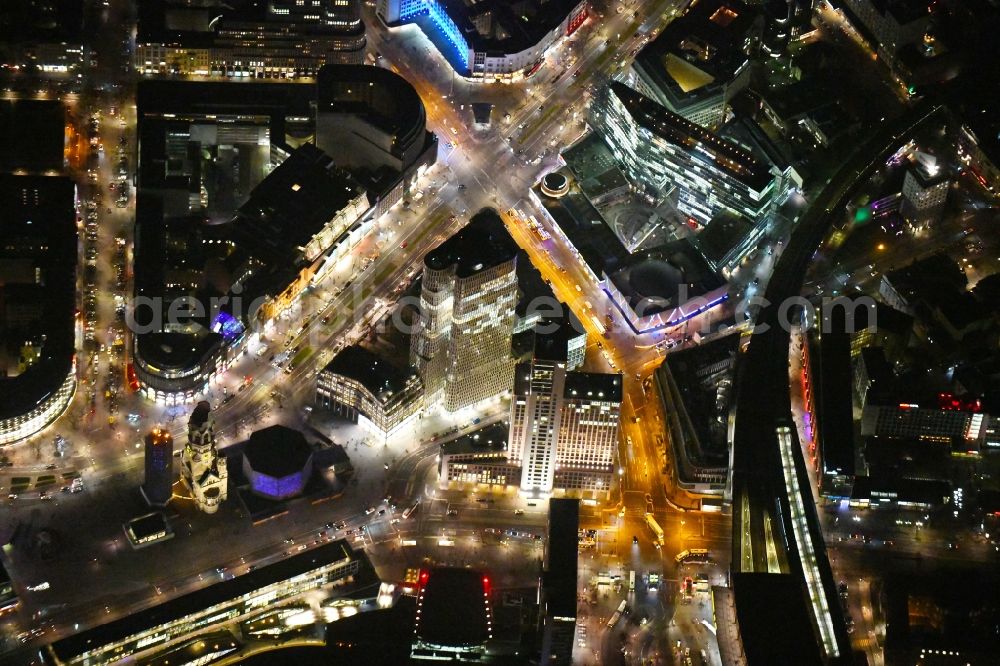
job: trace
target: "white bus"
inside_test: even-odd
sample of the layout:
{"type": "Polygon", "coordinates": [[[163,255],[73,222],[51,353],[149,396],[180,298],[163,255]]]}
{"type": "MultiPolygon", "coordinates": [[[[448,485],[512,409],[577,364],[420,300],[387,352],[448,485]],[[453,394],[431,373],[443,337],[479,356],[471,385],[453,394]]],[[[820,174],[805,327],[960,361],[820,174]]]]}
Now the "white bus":
{"type": "Polygon", "coordinates": [[[647,525],[654,534],[655,538],[655,544],[658,548],[663,546],[665,544],[664,533],[651,513],[646,513],[645,518],[647,525]]]}
{"type": "Polygon", "coordinates": [[[405,510],[402,515],[402,519],[405,520],[409,518],[418,508],[421,500],[417,500],[414,504],[405,510]]]}
{"type": "Polygon", "coordinates": [[[710,563],[710,554],[708,550],[704,549],[691,549],[689,550],[684,550],[677,554],[674,560],[678,563],[710,563]]]}
{"type": "Polygon", "coordinates": [[[621,617],[625,610],[626,606],[626,602],[622,601],[618,608],[612,615],[609,619],[607,625],[608,629],[612,629],[621,617]]]}

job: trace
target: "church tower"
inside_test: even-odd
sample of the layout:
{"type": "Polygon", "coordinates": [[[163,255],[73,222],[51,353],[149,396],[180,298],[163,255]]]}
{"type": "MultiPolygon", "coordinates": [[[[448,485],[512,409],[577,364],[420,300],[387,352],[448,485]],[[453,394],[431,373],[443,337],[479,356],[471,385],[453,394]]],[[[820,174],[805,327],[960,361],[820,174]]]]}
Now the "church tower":
{"type": "Polygon", "coordinates": [[[182,453],[182,476],[200,510],[206,513],[215,513],[220,503],[226,499],[228,475],[225,457],[219,457],[216,447],[214,427],[214,421],[211,416],[211,408],[207,400],[198,403],[191,415],[188,424],[188,441],[182,453]]]}

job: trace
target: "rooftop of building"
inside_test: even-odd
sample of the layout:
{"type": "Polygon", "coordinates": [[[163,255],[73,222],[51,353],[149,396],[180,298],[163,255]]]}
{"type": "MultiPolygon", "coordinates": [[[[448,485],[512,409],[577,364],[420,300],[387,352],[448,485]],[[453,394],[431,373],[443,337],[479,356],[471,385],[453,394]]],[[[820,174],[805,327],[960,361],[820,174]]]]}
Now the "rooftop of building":
{"type": "Polygon", "coordinates": [[[570,193],[558,199],[547,197],[541,190],[540,186],[536,184],[534,191],[539,197],[549,214],[561,231],[569,240],[593,273],[599,278],[606,272],[610,272],[630,256],[627,249],[599,212],[580,191],[571,187],[570,193]]]}
{"type": "Polygon", "coordinates": [[[282,425],[274,425],[252,433],[243,445],[243,454],[247,462],[255,472],[276,478],[280,478],[300,472],[307,466],[313,454],[313,450],[301,431],[282,425]]]}
{"type": "Polygon", "coordinates": [[[169,529],[169,525],[165,516],[159,512],[153,512],[146,515],[135,518],[131,520],[127,523],[129,531],[139,540],[156,535],[169,529]]]}
{"type": "Polygon", "coordinates": [[[831,94],[828,85],[818,78],[806,79],[788,85],[756,92],[767,105],[770,110],[783,122],[790,123],[801,117],[814,113],[822,109],[837,105],[837,97],[831,94]]]}
{"type": "Polygon", "coordinates": [[[316,99],[316,87],[314,83],[263,79],[250,82],[207,80],[190,80],[142,79],[137,85],[136,105],[140,117],[144,122],[157,117],[169,119],[171,113],[179,117],[186,117],[263,115],[309,117],[311,104],[316,99]]]}
{"type": "Polygon", "coordinates": [[[819,341],[818,368],[818,381],[814,381],[817,395],[817,418],[819,429],[820,451],[824,473],[853,475],[855,471],[854,425],[852,406],[852,395],[853,375],[851,361],[851,338],[843,323],[844,315],[843,310],[837,310],[838,315],[834,317],[834,329],[823,333],[819,341]]]}
{"type": "Polygon", "coordinates": [[[942,283],[951,288],[966,289],[967,279],[959,264],[946,254],[939,252],[889,273],[888,276],[896,288],[915,292],[929,290],[937,283],[942,283]]]}
{"type": "Polygon", "coordinates": [[[231,237],[237,246],[269,267],[293,265],[302,260],[302,250],[318,232],[352,201],[363,193],[361,186],[345,171],[336,167],[332,158],[312,144],[305,144],[297,149],[254,188],[246,202],[239,209],[231,222],[231,237]]]}
{"type": "Polygon", "coordinates": [[[208,356],[216,351],[223,344],[223,336],[207,330],[197,334],[159,331],[136,335],[136,349],[143,361],[163,370],[175,369],[180,370],[196,367],[208,356]]]}
{"type": "Polygon", "coordinates": [[[722,138],[740,146],[763,165],[775,167],[780,170],[784,170],[792,164],[792,157],[786,146],[772,139],[754,119],[746,116],[738,116],[725,124],[718,130],[717,135],[722,138]]]}
{"type": "Polygon", "coordinates": [[[74,182],[63,176],[0,175],[0,252],[0,329],[0,419],[27,413],[53,394],[65,381],[71,369],[75,352],[76,277],[77,241],[74,182]],[[19,354],[26,339],[40,345],[39,357],[20,372],[19,354]]]}
{"type": "Polygon", "coordinates": [[[83,36],[84,0],[50,0],[42,3],[37,0],[4,0],[0,9],[0,43],[13,44],[26,42],[35,43],[81,43],[83,36]]]}
{"type": "Polygon", "coordinates": [[[623,390],[622,375],[615,373],[596,373],[572,371],[566,373],[563,396],[567,399],[574,400],[579,400],[583,399],[617,403],[621,403],[623,396],[623,390]]]}
{"type": "Polygon", "coordinates": [[[427,269],[438,271],[453,268],[457,278],[468,278],[480,272],[514,260],[517,254],[517,247],[508,232],[496,210],[489,208],[485,208],[473,216],[467,225],[428,253],[425,257],[424,264],[427,269]]]}
{"type": "Polygon", "coordinates": [[[0,145],[4,146],[0,154],[0,172],[23,171],[37,173],[54,171],[61,172],[64,164],[65,120],[65,110],[61,101],[24,99],[0,99],[0,145]]]}
{"type": "Polygon", "coordinates": [[[492,113],[494,106],[492,103],[482,102],[477,103],[473,103],[470,105],[472,109],[474,122],[475,124],[488,127],[491,122],[492,113]]]}
{"type": "MultiPolygon", "coordinates": [[[[139,122],[141,161],[156,160],[156,152],[148,153],[152,150],[162,152],[162,139],[158,142],[150,140],[163,132],[163,127],[182,124],[192,119],[202,122],[225,120],[229,122],[238,116],[245,123],[258,117],[268,126],[271,144],[284,145],[286,134],[292,133],[292,119],[307,119],[311,125],[313,116],[312,105],[316,98],[316,86],[309,83],[293,83],[264,79],[251,82],[170,80],[166,79],[142,79],[136,87],[136,103],[139,122]]],[[[148,167],[141,164],[140,184],[150,185],[148,167]]]]}
{"type": "Polygon", "coordinates": [[[995,312],[1000,312],[1000,273],[996,273],[982,278],[976,282],[973,292],[976,298],[987,307],[995,312]]]}
{"type": "Polygon", "coordinates": [[[869,346],[860,349],[860,362],[864,367],[870,381],[878,382],[887,381],[892,377],[892,368],[887,360],[884,349],[879,346],[869,346]]]}
{"type": "Polygon", "coordinates": [[[951,483],[945,480],[922,478],[908,478],[887,474],[878,477],[868,476],[857,476],[854,480],[851,496],[854,499],[869,499],[883,497],[891,494],[896,502],[919,503],[925,503],[931,505],[940,505],[951,496],[952,488],[951,483]]]}
{"type": "Polygon", "coordinates": [[[873,384],[866,395],[866,405],[893,407],[903,411],[930,410],[953,414],[961,419],[963,414],[982,412],[982,403],[977,396],[970,394],[957,395],[942,389],[940,378],[929,374],[923,370],[912,368],[909,372],[889,376],[886,380],[873,384]],[[958,401],[952,405],[952,400],[958,401]]]}
{"type": "Polygon", "coordinates": [[[331,64],[323,67],[317,76],[317,113],[340,113],[357,115],[391,135],[398,136],[424,131],[426,118],[423,102],[413,86],[404,78],[388,69],[368,66],[331,64]]]}
{"type": "Polygon", "coordinates": [[[157,426],[146,434],[145,441],[148,445],[157,447],[162,446],[172,446],[173,439],[170,431],[157,426]]]}
{"type": "Polygon", "coordinates": [[[886,620],[885,652],[887,664],[922,661],[929,664],[990,664],[1000,650],[1000,640],[996,628],[1000,621],[1000,578],[995,569],[988,570],[974,564],[951,560],[947,566],[939,566],[923,571],[910,568],[896,568],[885,577],[880,601],[886,620]],[[927,652],[924,659],[916,659],[922,650],[935,650],[942,659],[934,662],[932,653],[927,652]],[[947,661],[941,650],[953,653],[954,660],[947,661]],[[956,581],[974,581],[974,584],[956,584],[956,581]]]}
{"type": "Polygon", "coordinates": [[[758,12],[739,0],[702,0],[691,4],[686,12],[668,24],[659,35],[636,55],[635,66],[644,76],[675,98],[695,97],[727,85],[748,59],[744,49],[755,30],[759,30],[758,12]]]}
{"type": "Polygon", "coordinates": [[[506,450],[509,437],[509,421],[498,421],[484,426],[441,444],[441,455],[482,452],[501,452],[506,450]]]}
{"type": "Polygon", "coordinates": [[[744,217],[728,210],[724,210],[713,217],[706,226],[695,238],[695,242],[701,252],[707,260],[717,265],[725,256],[753,230],[754,225],[744,217]]]}
{"type": "Polygon", "coordinates": [[[728,464],[728,414],[731,407],[732,394],[730,390],[734,379],[740,335],[728,335],[667,355],[662,365],[656,371],[660,381],[667,385],[667,372],[677,391],[685,417],[680,420],[685,433],[685,440],[693,434],[691,441],[684,441],[688,458],[701,465],[720,466],[728,464]]]}
{"type": "Polygon", "coordinates": [[[768,166],[757,159],[747,150],[727,139],[670,111],[656,102],[633,90],[621,82],[613,81],[608,85],[609,94],[615,95],[637,124],[665,141],[689,151],[697,150],[716,167],[733,178],[758,191],[763,190],[770,181],[768,166]]]}
{"type": "Polygon", "coordinates": [[[928,18],[930,13],[929,4],[927,0],[870,0],[878,11],[884,15],[892,16],[899,24],[903,25],[915,21],[928,18]]]}
{"type": "Polygon", "coordinates": [[[901,337],[906,340],[912,332],[915,319],[910,315],[876,300],[874,311],[868,308],[858,308],[854,310],[854,320],[853,325],[847,332],[856,333],[871,326],[880,331],[888,332],[901,337]]]}
{"type": "Polygon", "coordinates": [[[628,299],[630,307],[644,316],[679,307],[685,303],[708,294],[724,286],[726,282],[707,263],[704,258],[687,239],[682,239],[633,254],[610,275],[610,279],[618,290],[628,299]]]}
{"type": "Polygon", "coordinates": [[[921,188],[929,188],[949,181],[951,177],[949,169],[941,167],[933,156],[928,156],[924,154],[920,154],[917,160],[911,164],[907,170],[908,175],[912,176],[921,188]]]}
{"type": "Polygon", "coordinates": [[[471,48],[477,51],[500,54],[520,52],[536,44],[563,21],[571,11],[580,4],[580,0],[520,0],[514,3],[507,0],[481,0],[477,3],[464,0],[441,0],[448,14],[456,24],[471,48]]]}
{"type": "Polygon", "coordinates": [[[800,578],[791,574],[745,573],[735,573],[732,577],[732,586],[738,598],[736,606],[740,634],[747,664],[795,664],[799,666],[820,666],[819,643],[812,625],[804,594],[805,590],[800,578]],[[773,629],[779,626],[783,629],[777,632],[773,629]]]}
{"type": "Polygon", "coordinates": [[[577,613],[577,576],[579,543],[578,539],[579,521],[579,499],[551,498],[549,502],[548,525],[543,578],[546,604],[546,614],[550,616],[574,618],[577,613]]]}
{"type": "Polygon", "coordinates": [[[341,561],[361,560],[361,569],[354,577],[352,588],[356,590],[376,585],[379,581],[364,551],[354,551],[346,541],[340,540],[306,550],[248,572],[129,615],[57,641],[51,647],[60,660],[65,661],[89,651],[172,622],[222,603],[228,602],[272,584],[278,583],[312,570],[341,561]]]}
{"type": "Polygon", "coordinates": [[[552,312],[541,318],[534,327],[533,352],[534,358],[561,362],[568,361],[569,342],[587,333],[585,328],[569,307],[560,302],[562,313],[552,312]]]}
{"type": "Polygon", "coordinates": [[[205,0],[193,3],[188,0],[145,0],[138,4],[138,22],[137,43],[181,43],[186,47],[211,46],[220,31],[236,29],[248,23],[260,25],[274,26],[276,31],[285,36],[289,35],[284,26],[294,26],[294,34],[348,34],[363,33],[365,25],[350,25],[349,21],[327,23],[318,19],[319,11],[313,14],[317,19],[307,21],[291,12],[282,13],[269,11],[268,2],[261,0],[205,0]]]}
{"type": "Polygon", "coordinates": [[[491,636],[488,601],[491,588],[488,575],[481,571],[451,567],[437,567],[421,571],[421,590],[418,597],[418,613],[415,630],[416,637],[425,642],[437,645],[452,646],[470,646],[482,644],[491,636]]]}
{"type": "Polygon", "coordinates": [[[968,280],[959,263],[946,254],[938,253],[926,258],[915,262],[906,267],[887,273],[886,278],[893,288],[918,307],[924,305],[939,312],[956,329],[960,331],[975,323],[989,318],[991,313],[987,306],[968,290],[968,280]]]}
{"type": "MultiPolygon", "coordinates": [[[[946,443],[907,438],[867,437],[864,443],[864,458],[868,471],[863,491],[868,493],[872,490],[893,487],[902,479],[919,479],[947,481],[952,473],[950,464],[951,456],[951,447],[946,443]]],[[[940,494],[936,501],[940,502],[940,494]]]]}
{"type": "Polygon", "coordinates": [[[324,369],[324,372],[340,375],[357,381],[377,399],[384,404],[394,395],[404,390],[409,382],[413,380],[415,373],[399,369],[368,349],[357,345],[349,345],[336,354],[324,369]]]}

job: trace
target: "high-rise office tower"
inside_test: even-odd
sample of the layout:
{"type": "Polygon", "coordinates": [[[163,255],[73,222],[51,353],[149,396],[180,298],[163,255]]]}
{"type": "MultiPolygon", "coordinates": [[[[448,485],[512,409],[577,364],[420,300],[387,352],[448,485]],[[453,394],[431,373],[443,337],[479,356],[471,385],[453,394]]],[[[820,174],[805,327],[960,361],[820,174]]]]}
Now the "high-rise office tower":
{"type": "Polygon", "coordinates": [[[514,365],[511,356],[511,339],[518,288],[515,266],[517,248],[496,211],[485,209],[472,218],[468,225],[429,253],[424,261],[419,320],[411,340],[411,364],[416,367],[424,385],[428,402],[440,399],[446,410],[455,411],[510,389],[514,365]]]}
{"type": "Polygon", "coordinates": [[[613,474],[615,450],[618,438],[620,406],[622,398],[622,375],[567,371],[569,333],[565,326],[543,333],[536,329],[534,354],[531,362],[517,365],[511,409],[510,436],[508,447],[511,462],[522,466],[521,491],[527,494],[547,494],[556,489],[605,493],[609,490],[613,474]]]}
{"type": "Polygon", "coordinates": [[[931,224],[937,221],[944,210],[950,186],[950,177],[946,169],[942,169],[933,156],[919,153],[917,162],[907,170],[902,187],[902,199],[899,210],[906,220],[917,226],[931,224]]]}
{"type": "Polygon", "coordinates": [[[173,439],[169,432],[158,427],[148,433],[145,438],[145,468],[144,481],[141,487],[141,491],[147,502],[152,506],[165,506],[169,501],[172,495],[172,487],[174,479],[173,458],[173,439]]]}
{"type": "Polygon", "coordinates": [[[591,108],[592,122],[619,159],[625,171],[656,196],[676,188],[678,210],[705,225],[716,215],[725,210],[735,212],[757,225],[765,222],[772,211],[800,181],[793,168],[765,163],[742,146],[683,118],[657,103],[617,81],[613,81],[600,91],[591,108]]]}
{"type": "Polygon", "coordinates": [[[218,505],[227,498],[228,473],[226,459],[218,455],[215,438],[214,421],[211,416],[211,407],[207,401],[202,401],[194,408],[188,423],[188,441],[182,453],[182,477],[189,488],[199,509],[206,513],[215,513],[218,509],[218,505]]]}

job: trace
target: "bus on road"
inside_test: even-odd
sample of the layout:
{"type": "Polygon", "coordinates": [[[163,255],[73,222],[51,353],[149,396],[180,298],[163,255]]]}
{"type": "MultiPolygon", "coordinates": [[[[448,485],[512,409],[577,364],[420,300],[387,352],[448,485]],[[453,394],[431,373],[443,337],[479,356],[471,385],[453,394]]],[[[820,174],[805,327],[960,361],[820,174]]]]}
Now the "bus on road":
{"type": "Polygon", "coordinates": [[[665,544],[664,533],[651,513],[646,513],[645,516],[646,523],[655,536],[655,540],[654,542],[657,548],[661,547],[665,544]]]}
{"type": "Polygon", "coordinates": [[[709,550],[703,549],[691,549],[689,550],[684,550],[677,554],[674,560],[678,563],[709,563],[711,562],[709,550]]]}
{"type": "Polygon", "coordinates": [[[402,515],[402,519],[405,520],[407,519],[416,511],[420,504],[420,500],[417,500],[414,504],[405,510],[402,515]]]}
{"type": "Polygon", "coordinates": [[[626,602],[622,601],[618,608],[612,615],[609,619],[607,625],[608,629],[613,629],[615,625],[621,617],[625,610],[626,606],[626,602]]]}

